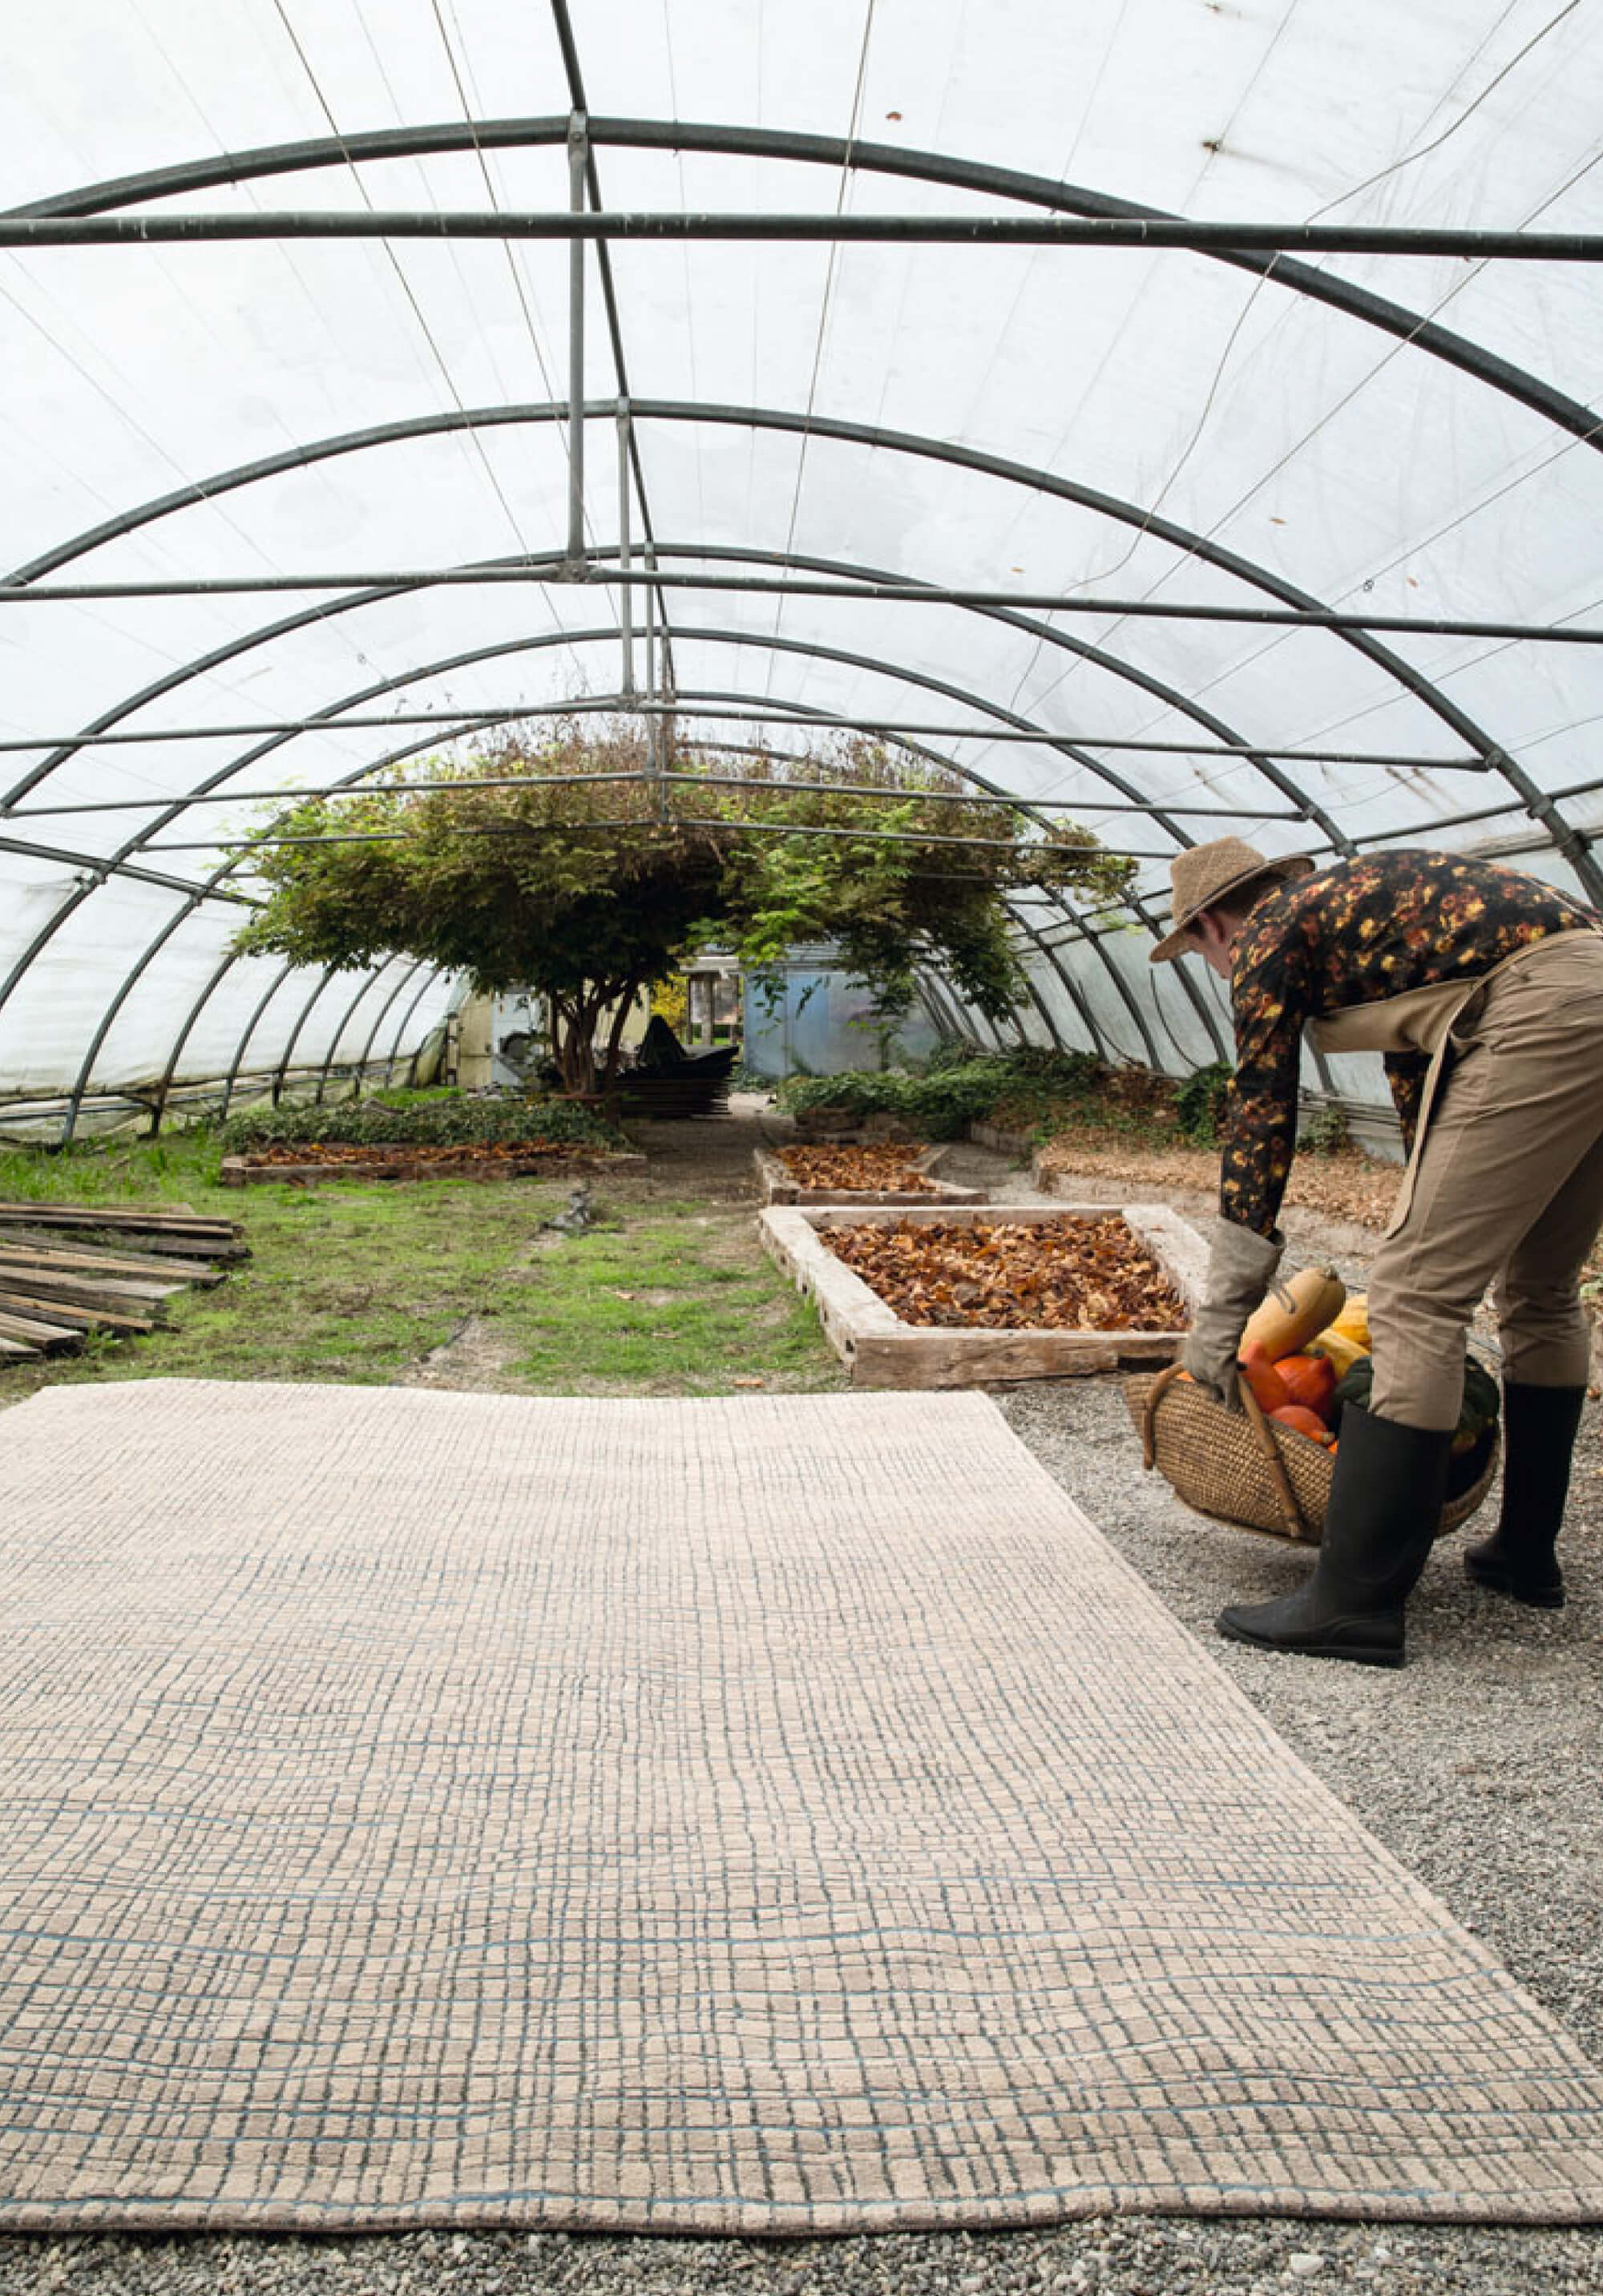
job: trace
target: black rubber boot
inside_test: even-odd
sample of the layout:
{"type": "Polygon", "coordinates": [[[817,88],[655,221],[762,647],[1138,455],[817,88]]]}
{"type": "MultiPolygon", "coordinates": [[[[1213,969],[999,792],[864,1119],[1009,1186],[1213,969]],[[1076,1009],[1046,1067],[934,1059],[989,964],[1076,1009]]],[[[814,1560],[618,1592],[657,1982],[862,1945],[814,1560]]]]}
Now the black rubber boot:
{"type": "Polygon", "coordinates": [[[1572,1457],[1586,1390],[1507,1383],[1503,1389],[1505,1461],[1501,1516],[1492,1538],[1465,1550],[1464,1569],[1468,1580],[1531,1606],[1554,1610],[1564,1606],[1564,1578],[1554,1554],[1569,1484],[1572,1457]]]}
{"type": "Polygon", "coordinates": [[[1308,1581],[1290,1596],[1262,1604],[1226,1608],[1215,1623],[1226,1637],[1275,1651],[1396,1668],[1404,1663],[1404,1606],[1427,1560],[1441,1513],[1451,1431],[1424,1431],[1385,1420],[1348,1403],[1341,1415],[1340,1441],[1316,1567],[1308,1581]]]}

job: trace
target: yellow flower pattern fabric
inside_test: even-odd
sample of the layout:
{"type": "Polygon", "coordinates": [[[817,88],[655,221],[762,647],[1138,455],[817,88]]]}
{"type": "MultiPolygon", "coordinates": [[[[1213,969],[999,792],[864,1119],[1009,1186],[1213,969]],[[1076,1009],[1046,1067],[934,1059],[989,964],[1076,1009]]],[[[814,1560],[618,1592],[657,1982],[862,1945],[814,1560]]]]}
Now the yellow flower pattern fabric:
{"type": "MultiPolygon", "coordinates": [[[[1227,1104],[1221,1186],[1221,1216],[1266,1236],[1272,1234],[1295,1151],[1301,1046],[1305,1023],[1345,1008],[1451,981],[1475,980],[1523,948],[1556,933],[1586,928],[1597,922],[1586,907],[1527,875],[1493,865],[1416,848],[1354,858],[1278,888],[1254,907],[1237,943],[1230,988],[1236,1033],[1236,1072],[1227,1104]]],[[[1408,1144],[1411,1149],[1428,1061],[1420,1052],[1386,1054],[1385,1068],[1408,1144]]]]}

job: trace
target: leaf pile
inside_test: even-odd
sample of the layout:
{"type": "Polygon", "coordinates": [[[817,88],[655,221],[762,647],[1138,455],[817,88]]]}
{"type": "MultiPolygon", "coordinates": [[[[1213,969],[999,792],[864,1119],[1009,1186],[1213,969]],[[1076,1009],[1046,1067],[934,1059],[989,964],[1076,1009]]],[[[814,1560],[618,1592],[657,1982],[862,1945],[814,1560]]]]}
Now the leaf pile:
{"type": "Polygon", "coordinates": [[[778,1151],[778,1158],[789,1177],[806,1189],[845,1189],[853,1191],[933,1193],[933,1184],[926,1175],[914,1168],[911,1159],[919,1152],[917,1146],[905,1144],[843,1144],[820,1146],[788,1146],[778,1151]]]}
{"type": "Polygon", "coordinates": [[[1172,1332],[1188,1327],[1190,1311],[1152,1252],[1116,1213],[1104,1217],[1065,1216],[1034,1224],[898,1223],[820,1230],[823,1242],[908,1324],[937,1327],[1172,1332]]]}
{"type": "Polygon", "coordinates": [[[385,1144],[314,1141],[300,1143],[275,1142],[257,1145],[249,1152],[248,1162],[257,1166],[303,1167],[308,1165],[415,1168],[444,1175],[509,1164],[521,1168],[552,1162],[594,1167],[596,1158],[567,1144],[538,1139],[492,1144],[385,1144]]]}

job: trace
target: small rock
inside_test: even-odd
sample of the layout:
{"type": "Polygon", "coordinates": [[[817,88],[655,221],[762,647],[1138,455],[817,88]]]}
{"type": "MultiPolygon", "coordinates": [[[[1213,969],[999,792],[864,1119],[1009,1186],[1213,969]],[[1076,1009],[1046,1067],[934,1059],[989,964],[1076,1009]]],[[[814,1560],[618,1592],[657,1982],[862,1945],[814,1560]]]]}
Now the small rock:
{"type": "Polygon", "coordinates": [[[1325,2267],[1326,2259],[1322,2252],[1295,2251],[1289,2256],[1287,2268],[1292,2275],[1299,2278],[1310,2278],[1322,2272],[1325,2267]]]}

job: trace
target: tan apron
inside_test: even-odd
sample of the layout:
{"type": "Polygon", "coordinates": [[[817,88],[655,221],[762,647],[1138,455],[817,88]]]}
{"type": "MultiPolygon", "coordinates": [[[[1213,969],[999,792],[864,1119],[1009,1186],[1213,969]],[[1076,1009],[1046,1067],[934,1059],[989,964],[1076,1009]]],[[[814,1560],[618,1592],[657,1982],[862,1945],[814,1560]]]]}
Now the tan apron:
{"type": "Polygon", "coordinates": [[[1494,966],[1467,980],[1438,983],[1336,1011],[1309,1023],[1312,1042],[1321,1053],[1413,1052],[1429,1054],[1430,1063],[1423,1086],[1414,1144],[1385,1234],[1388,1237],[1401,1228],[1408,1216],[1429,1119],[1444,1072],[1452,1029],[1463,1012],[1499,975],[1570,938],[1567,932],[1551,934],[1516,950],[1494,966]]]}

